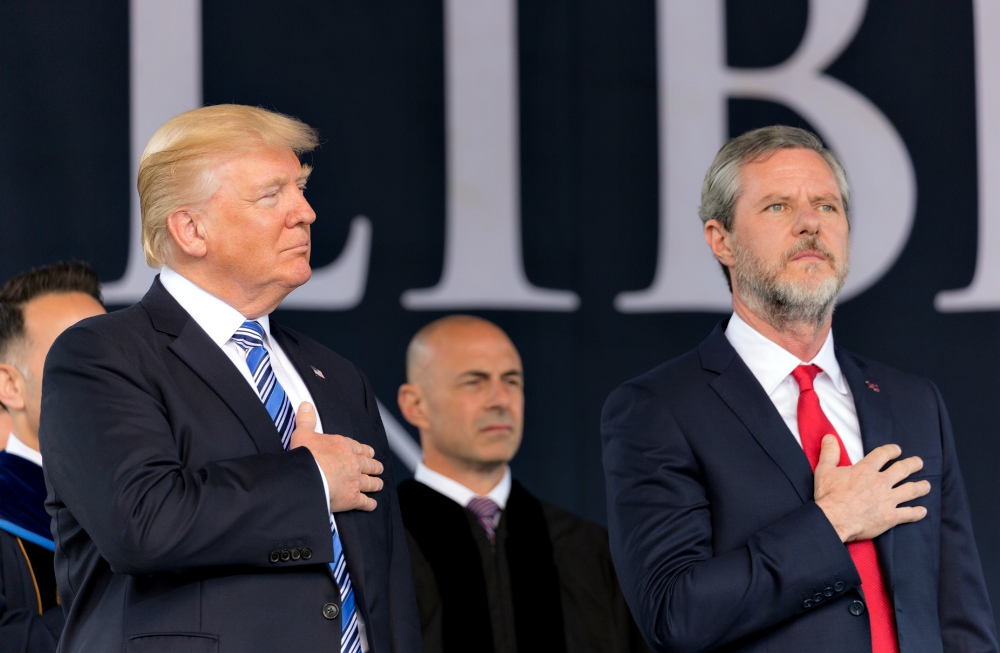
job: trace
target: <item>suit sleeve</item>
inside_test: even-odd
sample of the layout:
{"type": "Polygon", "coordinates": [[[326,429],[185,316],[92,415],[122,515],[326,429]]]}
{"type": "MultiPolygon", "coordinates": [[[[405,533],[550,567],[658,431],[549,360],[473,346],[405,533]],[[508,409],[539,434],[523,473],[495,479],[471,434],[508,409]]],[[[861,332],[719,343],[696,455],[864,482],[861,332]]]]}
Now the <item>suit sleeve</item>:
{"type": "Polygon", "coordinates": [[[716,555],[713,550],[711,499],[700,467],[681,430],[662,400],[651,389],[627,383],[609,396],[602,415],[603,457],[606,477],[610,544],[622,590],[640,629],[653,651],[681,652],[711,650],[731,644],[806,611],[804,599],[839,581],[850,587],[861,585],[850,555],[821,509],[811,502],[751,536],[744,547],[716,555]]]}
{"type": "MultiPolygon", "coordinates": [[[[333,560],[327,508],[322,500],[322,483],[312,455],[303,448],[284,453],[255,455],[213,462],[196,468],[188,465],[171,431],[169,413],[153,380],[159,370],[140,369],[136,355],[125,355],[109,335],[88,325],[69,329],[54,344],[46,360],[41,417],[40,440],[50,487],[50,500],[63,505],[88,534],[116,574],[144,574],[236,565],[269,566],[268,554],[279,541],[300,540],[314,552],[309,565],[333,560]]],[[[220,434],[204,432],[197,437],[212,438],[220,434]]],[[[305,563],[301,561],[284,563],[285,567],[305,563]]],[[[60,508],[52,515],[58,523],[60,508]]]]}
{"type": "MultiPolygon", "coordinates": [[[[390,640],[393,653],[420,653],[423,649],[422,638],[409,553],[394,480],[391,461],[386,461],[384,474],[391,516],[392,546],[389,581],[390,619],[390,640]]],[[[366,409],[379,439],[387,444],[387,436],[379,413],[375,396],[365,375],[359,370],[364,385],[366,409]]]]}
{"type": "Polygon", "coordinates": [[[942,441],[941,536],[938,608],[944,651],[993,652],[999,651],[995,622],[983,575],[979,556],[972,529],[969,503],[957,458],[950,419],[939,391],[933,387],[939,409],[942,441]]]}

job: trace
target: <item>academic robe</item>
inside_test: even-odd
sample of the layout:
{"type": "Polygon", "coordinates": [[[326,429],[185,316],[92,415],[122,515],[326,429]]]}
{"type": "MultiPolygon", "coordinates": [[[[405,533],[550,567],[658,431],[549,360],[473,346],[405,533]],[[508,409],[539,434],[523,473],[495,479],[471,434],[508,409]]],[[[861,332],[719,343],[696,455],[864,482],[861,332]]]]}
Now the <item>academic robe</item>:
{"type": "Polygon", "coordinates": [[[64,614],[59,604],[53,565],[53,557],[49,518],[44,508],[46,492],[42,468],[28,460],[0,450],[0,653],[46,653],[55,651],[64,621],[64,614]]]}
{"type": "Polygon", "coordinates": [[[531,496],[516,480],[495,530],[495,540],[491,541],[470,511],[423,484],[412,480],[399,484],[399,501],[409,547],[426,653],[480,652],[487,653],[592,653],[649,651],[627,608],[614,571],[606,531],[599,526],[531,496]]]}

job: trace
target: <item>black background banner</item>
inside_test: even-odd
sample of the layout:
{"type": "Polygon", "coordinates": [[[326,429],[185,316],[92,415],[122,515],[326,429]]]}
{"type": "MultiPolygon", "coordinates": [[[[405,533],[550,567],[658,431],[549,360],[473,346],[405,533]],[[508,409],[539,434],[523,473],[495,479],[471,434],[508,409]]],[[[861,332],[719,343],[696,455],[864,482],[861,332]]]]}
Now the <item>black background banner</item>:
{"type": "MultiPolygon", "coordinates": [[[[506,328],[525,360],[527,408],[524,446],[513,463],[514,475],[536,494],[600,522],[606,518],[598,418],[606,395],[618,384],[697,345],[723,315],[719,313],[620,313],[613,306],[617,293],[649,287],[656,269],[659,203],[657,61],[655,2],[555,1],[518,4],[521,229],[525,273],[536,286],[571,290],[581,298],[578,311],[472,310],[506,328]]],[[[364,299],[355,308],[337,311],[280,310],[277,319],[341,352],[367,372],[382,402],[399,421],[394,394],[404,379],[404,348],[416,329],[445,312],[405,310],[400,299],[406,290],[435,286],[441,277],[445,243],[446,159],[444,12],[441,2],[202,0],[203,98],[206,104],[233,102],[263,106],[299,117],[319,129],[324,144],[307,158],[315,168],[307,194],[319,217],[314,227],[313,267],[331,263],[343,250],[352,217],[365,214],[374,226],[364,299]]],[[[888,118],[906,145],[916,176],[917,201],[912,231],[898,260],[874,286],[838,308],[833,327],[839,345],[937,382],[951,411],[985,571],[995,602],[1000,594],[1000,545],[996,481],[1000,450],[1000,342],[997,311],[940,313],[934,309],[937,293],[970,285],[977,258],[977,141],[973,3],[938,0],[871,0],[853,41],[825,71],[860,92],[888,118]]],[[[126,1],[41,2],[0,4],[0,278],[59,259],[89,260],[107,283],[123,277],[128,257],[131,186],[129,124],[129,7],[126,1]]],[[[725,1],[728,65],[753,69],[780,64],[797,49],[806,27],[810,3],[799,0],[725,1]]],[[[790,109],[774,102],[733,98],[728,101],[729,134],[776,122],[810,126],[790,109]]],[[[395,465],[397,479],[410,475],[404,464],[395,465]]]]}

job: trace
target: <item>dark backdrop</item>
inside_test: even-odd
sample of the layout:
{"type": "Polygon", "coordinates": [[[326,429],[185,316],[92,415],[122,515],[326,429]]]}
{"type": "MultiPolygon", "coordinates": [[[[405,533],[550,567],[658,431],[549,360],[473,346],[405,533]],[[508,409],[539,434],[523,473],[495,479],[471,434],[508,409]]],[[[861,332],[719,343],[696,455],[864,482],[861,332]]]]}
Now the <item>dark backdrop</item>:
{"type": "MultiPolygon", "coordinates": [[[[525,442],[513,465],[515,475],[538,495],[601,522],[606,521],[598,419],[604,399],[617,384],[697,345],[721,317],[717,314],[621,314],[612,307],[617,292],[648,287],[655,269],[658,221],[656,52],[653,2],[554,1],[519,3],[522,212],[525,269],[536,285],[574,290],[583,301],[577,312],[475,311],[505,328],[521,351],[526,369],[527,404],[525,442]]],[[[364,213],[375,225],[365,300],[353,310],[336,312],[282,311],[278,319],[348,356],[366,371],[383,403],[396,413],[395,390],[404,379],[403,355],[411,333],[441,313],[404,311],[399,300],[404,290],[436,285],[442,267],[445,197],[443,14],[440,2],[203,0],[204,102],[257,104],[297,116],[319,129],[325,144],[311,157],[315,170],[307,193],[320,218],[314,228],[314,265],[322,265],[338,257],[352,216],[364,213]]],[[[1000,531],[996,519],[1000,370],[998,315],[994,312],[943,314],[933,310],[937,291],[969,285],[975,267],[977,230],[975,102],[972,3],[946,0],[871,0],[858,36],[827,71],[860,91],[883,111],[903,137],[916,170],[918,197],[913,233],[897,263],[873,288],[841,306],[834,321],[836,337],[845,347],[936,381],[950,407],[987,577],[996,602],[1000,596],[1000,531]]],[[[123,0],[71,2],[0,2],[0,278],[58,259],[77,258],[91,262],[106,282],[121,277],[127,260],[129,192],[128,4],[123,0]]],[[[727,1],[728,64],[751,67],[778,64],[799,46],[808,7],[803,0],[727,1]]],[[[777,122],[806,124],[789,110],[769,102],[734,100],[729,103],[730,133],[777,122]]]]}

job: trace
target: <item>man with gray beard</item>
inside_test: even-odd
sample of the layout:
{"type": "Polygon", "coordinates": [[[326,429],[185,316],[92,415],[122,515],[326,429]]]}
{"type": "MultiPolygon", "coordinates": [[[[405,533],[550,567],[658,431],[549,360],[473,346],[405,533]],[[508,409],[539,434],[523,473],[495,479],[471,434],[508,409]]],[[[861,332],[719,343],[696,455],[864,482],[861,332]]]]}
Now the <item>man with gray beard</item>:
{"type": "Polygon", "coordinates": [[[733,294],[733,311],[698,348],[622,385],[606,400],[602,424],[611,548],[622,589],[639,627],[654,651],[720,651],[821,652],[998,651],[995,624],[972,531],[969,510],[949,420],[939,392],[932,383],[835,347],[831,327],[835,302],[849,271],[850,193],[842,163],[813,134],[800,129],[778,126],[755,130],[730,141],[718,153],[704,180],[700,211],[706,241],[722,267],[733,294]]]}

